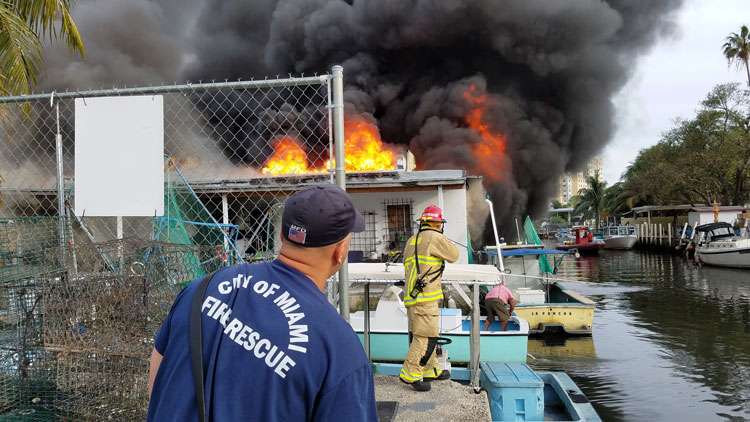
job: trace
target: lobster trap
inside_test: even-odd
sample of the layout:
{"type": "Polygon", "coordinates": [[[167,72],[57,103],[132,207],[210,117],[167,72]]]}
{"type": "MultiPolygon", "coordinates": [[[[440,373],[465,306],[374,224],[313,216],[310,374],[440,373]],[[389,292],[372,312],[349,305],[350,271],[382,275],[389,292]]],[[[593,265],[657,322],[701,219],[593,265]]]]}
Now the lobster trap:
{"type": "Polygon", "coordinates": [[[0,356],[0,415],[0,420],[144,420],[148,404],[147,389],[148,365],[155,335],[179,291],[191,281],[229,264],[220,246],[201,246],[132,239],[124,239],[105,243],[46,248],[35,252],[41,256],[58,257],[61,253],[76,257],[77,267],[39,272],[22,279],[4,282],[0,286],[0,335],[3,344],[0,356]]]}

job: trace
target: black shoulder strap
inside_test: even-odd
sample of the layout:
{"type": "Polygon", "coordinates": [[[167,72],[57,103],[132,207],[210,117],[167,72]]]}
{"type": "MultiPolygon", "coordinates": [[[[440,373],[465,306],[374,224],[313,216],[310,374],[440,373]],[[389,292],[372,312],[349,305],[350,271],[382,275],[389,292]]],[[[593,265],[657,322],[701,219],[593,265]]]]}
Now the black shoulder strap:
{"type": "Polygon", "coordinates": [[[201,309],[206,290],[216,272],[214,272],[203,277],[192,300],[190,312],[189,327],[190,354],[191,358],[193,379],[194,383],[199,420],[201,422],[207,422],[205,398],[205,381],[203,367],[202,340],[201,317],[201,309]]]}
{"type": "Polygon", "coordinates": [[[419,236],[423,229],[422,228],[422,227],[420,222],[420,226],[416,235],[415,240],[414,256],[415,258],[416,271],[418,279],[420,279],[420,275],[419,260],[418,250],[419,236]]]}

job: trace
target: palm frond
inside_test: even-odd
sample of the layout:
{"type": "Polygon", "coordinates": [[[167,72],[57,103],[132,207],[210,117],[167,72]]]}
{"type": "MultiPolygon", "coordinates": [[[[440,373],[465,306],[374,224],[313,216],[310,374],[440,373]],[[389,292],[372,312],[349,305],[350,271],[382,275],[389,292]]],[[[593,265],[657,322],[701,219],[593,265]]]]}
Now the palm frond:
{"type": "Polygon", "coordinates": [[[42,37],[48,36],[51,41],[62,39],[71,54],[78,52],[82,58],[86,57],[81,36],[69,12],[72,5],[72,0],[25,0],[14,2],[16,11],[27,23],[31,30],[42,37]]]}
{"type": "Polygon", "coordinates": [[[19,95],[29,93],[30,89],[36,82],[36,76],[43,66],[42,53],[42,47],[38,37],[26,24],[22,17],[14,9],[14,5],[6,1],[0,1],[0,91],[5,95],[19,95]]]}

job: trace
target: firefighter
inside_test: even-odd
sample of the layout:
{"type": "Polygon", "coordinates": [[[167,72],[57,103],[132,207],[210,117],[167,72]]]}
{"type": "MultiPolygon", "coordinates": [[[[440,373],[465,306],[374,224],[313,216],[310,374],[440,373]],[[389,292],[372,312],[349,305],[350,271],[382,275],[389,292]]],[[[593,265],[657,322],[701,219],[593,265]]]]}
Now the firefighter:
{"type": "Polygon", "coordinates": [[[439,334],[439,302],[443,297],[441,283],[445,262],[455,262],[459,255],[459,250],[443,233],[444,220],[442,210],[434,205],[429,205],[423,212],[419,220],[419,231],[407,240],[403,254],[404,260],[406,287],[404,301],[407,311],[411,344],[400,374],[401,381],[411,385],[416,391],[430,391],[429,381],[450,379],[449,371],[441,371],[435,351],[439,334]]]}

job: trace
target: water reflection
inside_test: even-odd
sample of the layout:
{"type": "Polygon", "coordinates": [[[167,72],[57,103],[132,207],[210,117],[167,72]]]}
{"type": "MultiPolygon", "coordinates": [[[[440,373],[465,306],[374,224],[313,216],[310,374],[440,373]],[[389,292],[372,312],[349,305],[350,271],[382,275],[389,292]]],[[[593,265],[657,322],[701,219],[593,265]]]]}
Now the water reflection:
{"type": "Polygon", "coordinates": [[[530,364],[537,369],[563,370],[569,373],[594,403],[601,416],[607,421],[652,420],[708,421],[713,420],[750,420],[750,271],[698,266],[683,258],[659,253],[605,251],[598,257],[584,257],[563,261],[558,272],[559,277],[581,279],[587,283],[565,283],[567,287],[592,296],[597,303],[591,347],[570,338],[562,344],[544,344],[539,340],[530,340],[530,364]]]}

